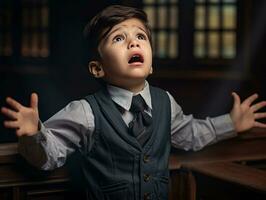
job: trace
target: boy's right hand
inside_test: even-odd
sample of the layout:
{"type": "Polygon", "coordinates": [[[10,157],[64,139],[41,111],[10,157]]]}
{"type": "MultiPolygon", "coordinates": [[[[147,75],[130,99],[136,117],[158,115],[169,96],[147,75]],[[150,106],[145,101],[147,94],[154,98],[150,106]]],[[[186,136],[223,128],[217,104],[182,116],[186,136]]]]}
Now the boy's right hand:
{"type": "Polygon", "coordinates": [[[11,128],[16,129],[16,132],[17,136],[21,136],[25,135],[26,136],[30,136],[35,135],[38,131],[39,116],[38,107],[38,97],[36,93],[31,93],[30,107],[25,107],[15,100],[9,97],[6,98],[6,101],[10,108],[4,107],[1,108],[1,112],[7,117],[10,119],[5,121],[4,122],[4,126],[7,128],[11,128]]]}

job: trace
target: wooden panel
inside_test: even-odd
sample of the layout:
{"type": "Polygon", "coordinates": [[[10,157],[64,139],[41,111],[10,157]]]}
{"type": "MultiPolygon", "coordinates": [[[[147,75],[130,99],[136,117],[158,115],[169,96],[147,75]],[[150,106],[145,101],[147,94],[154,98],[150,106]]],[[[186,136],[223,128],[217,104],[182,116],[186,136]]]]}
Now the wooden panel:
{"type": "Polygon", "coordinates": [[[70,199],[70,198],[67,185],[63,184],[50,184],[48,185],[41,185],[33,187],[29,187],[23,188],[25,190],[25,194],[26,200],[63,200],[70,199]]]}
{"type": "Polygon", "coordinates": [[[218,162],[216,163],[201,164],[195,165],[190,165],[184,166],[194,171],[202,173],[208,176],[214,177],[220,179],[224,181],[227,181],[235,183],[251,188],[262,191],[266,191],[266,171],[261,170],[257,169],[247,166],[239,164],[233,163],[218,162]]]}
{"type": "Polygon", "coordinates": [[[7,189],[1,189],[0,187],[0,199],[3,200],[11,200],[12,198],[12,193],[11,188],[7,189]]]}
{"type": "Polygon", "coordinates": [[[206,147],[200,151],[196,152],[189,152],[174,150],[175,154],[172,158],[173,164],[177,165],[186,165],[190,163],[196,164],[216,162],[240,161],[245,160],[243,161],[252,160],[266,160],[266,131],[259,133],[260,129],[253,133],[251,132],[246,135],[241,136],[241,135],[236,138],[218,143],[208,147],[206,147]]]}

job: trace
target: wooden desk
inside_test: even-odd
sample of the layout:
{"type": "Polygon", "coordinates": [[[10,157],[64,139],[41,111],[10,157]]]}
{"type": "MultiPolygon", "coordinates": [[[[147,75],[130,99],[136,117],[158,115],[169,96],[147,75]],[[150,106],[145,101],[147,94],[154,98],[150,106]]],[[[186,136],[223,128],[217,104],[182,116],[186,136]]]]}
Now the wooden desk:
{"type": "Polygon", "coordinates": [[[1,144],[0,147],[0,199],[3,200],[35,200],[39,199],[48,200],[54,200],[67,199],[71,199],[70,195],[71,195],[68,191],[68,183],[69,179],[68,176],[67,171],[62,168],[52,171],[48,172],[40,171],[32,167],[24,161],[17,151],[17,143],[11,143],[9,144],[1,144]]]}
{"type": "MultiPolygon", "coordinates": [[[[170,163],[169,165],[171,177],[170,184],[171,182],[170,200],[182,199],[191,200],[196,199],[197,193],[199,187],[196,177],[197,173],[203,174],[204,176],[216,178],[220,180],[240,185],[245,188],[251,188],[260,192],[266,192],[266,174],[264,170],[250,166],[250,161],[254,162],[258,160],[266,161],[266,131],[257,129],[233,139],[227,140],[205,148],[197,152],[188,152],[177,150],[173,151],[170,157],[170,163]]],[[[17,144],[0,144],[0,199],[6,200],[13,199],[19,200],[30,199],[34,200],[37,199],[57,200],[62,199],[73,199],[73,194],[71,195],[68,190],[69,177],[66,168],[61,168],[41,175],[35,176],[34,169],[28,165],[20,164],[21,158],[17,153],[17,144]]]]}
{"type": "Polygon", "coordinates": [[[266,193],[266,130],[259,129],[255,129],[247,133],[245,133],[233,139],[227,140],[205,148],[201,151],[195,152],[174,151],[170,158],[170,169],[180,169],[188,173],[183,174],[183,182],[178,183],[185,185],[181,189],[186,188],[189,195],[183,195],[181,199],[196,199],[197,183],[194,175],[197,173],[223,181],[233,183],[259,192],[266,193]],[[261,166],[257,167],[254,165],[255,161],[260,161],[261,166]]]}

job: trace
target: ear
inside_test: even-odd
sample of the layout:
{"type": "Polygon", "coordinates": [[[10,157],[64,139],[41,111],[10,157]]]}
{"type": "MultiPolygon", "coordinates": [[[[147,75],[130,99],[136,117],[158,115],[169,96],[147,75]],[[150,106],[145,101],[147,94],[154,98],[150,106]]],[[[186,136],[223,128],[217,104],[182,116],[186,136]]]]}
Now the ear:
{"type": "Polygon", "coordinates": [[[104,75],[104,71],[100,62],[98,61],[91,61],[88,66],[90,73],[96,78],[102,78],[104,75]]]}
{"type": "Polygon", "coordinates": [[[152,74],[153,72],[153,67],[151,66],[149,74],[152,74]]]}

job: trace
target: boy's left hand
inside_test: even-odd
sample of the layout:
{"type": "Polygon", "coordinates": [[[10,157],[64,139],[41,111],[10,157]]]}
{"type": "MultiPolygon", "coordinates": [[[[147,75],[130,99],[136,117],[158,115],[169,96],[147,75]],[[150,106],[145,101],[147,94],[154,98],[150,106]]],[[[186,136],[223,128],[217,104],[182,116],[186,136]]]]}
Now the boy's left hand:
{"type": "Polygon", "coordinates": [[[266,118],[266,112],[260,112],[262,113],[256,112],[260,109],[266,106],[266,101],[262,101],[254,104],[252,106],[252,104],[258,97],[257,93],[252,95],[247,98],[241,103],[240,97],[234,92],[233,91],[232,95],[234,99],[234,104],[232,109],[230,113],[236,132],[242,132],[250,129],[254,127],[265,128],[266,128],[266,124],[256,121],[256,120],[264,118],[266,118]]]}

